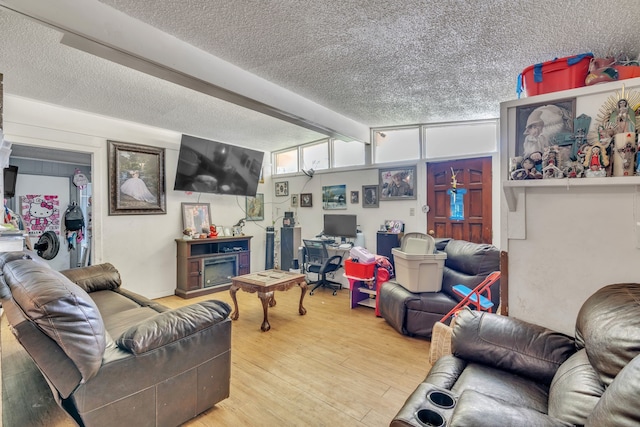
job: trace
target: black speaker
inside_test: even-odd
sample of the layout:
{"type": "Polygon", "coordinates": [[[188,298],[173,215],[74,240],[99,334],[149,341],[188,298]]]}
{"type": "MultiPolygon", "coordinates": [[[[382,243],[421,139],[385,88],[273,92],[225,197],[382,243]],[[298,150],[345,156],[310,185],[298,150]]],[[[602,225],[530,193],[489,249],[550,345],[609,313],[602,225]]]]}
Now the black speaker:
{"type": "Polygon", "coordinates": [[[274,268],[274,250],[275,234],[275,230],[273,226],[269,226],[265,229],[267,230],[266,241],[266,249],[265,254],[266,252],[265,269],[268,270],[274,268]]]}
{"type": "MultiPolygon", "coordinates": [[[[280,269],[286,271],[290,269],[295,268],[294,264],[294,260],[297,260],[299,247],[302,245],[301,236],[301,227],[283,227],[281,230],[280,253],[280,269]]],[[[298,260],[299,265],[302,260],[298,260]]]]}

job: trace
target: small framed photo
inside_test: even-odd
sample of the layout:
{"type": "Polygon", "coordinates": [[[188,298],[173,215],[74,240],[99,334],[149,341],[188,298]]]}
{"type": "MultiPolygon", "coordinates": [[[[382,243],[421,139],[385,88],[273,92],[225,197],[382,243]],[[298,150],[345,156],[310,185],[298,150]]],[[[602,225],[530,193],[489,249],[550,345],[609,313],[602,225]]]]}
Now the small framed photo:
{"type": "Polygon", "coordinates": [[[287,196],[289,195],[288,182],[289,181],[283,181],[279,182],[275,182],[275,196],[278,197],[282,197],[287,196]]]}
{"type": "Polygon", "coordinates": [[[362,187],[362,192],[363,196],[362,201],[362,208],[379,208],[379,185],[366,185],[362,187]]]}
{"type": "Polygon", "coordinates": [[[413,200],[417,199],[415,184],[416,184],[416,166],[411,166],[407,167],[402,167],[379,169],[379,180],[381,193],[380,200],[413,200]]]}
{"type": "Polygon", "coordinates": [[[292,196],[291,194],[291,207],[298,207],[298,196],[297,194],[293,194],[292,196]]]}
{"type": "Polygon", "coordinates": [[[254,198],[250,196],[246,197],[246,221],[260,221],[264,220],[264,194],[258,192],[254,198]]]}
{"type": "Polygon", "coordinates": [[[312,194],[310,193],[304,193],[300,194],[300,207],[312,207],[312,194]]]}
{"type": "Polygon", "coordinates": [[[359,191],[351,191],[350,194],[350,200],[352,204],[358,204],[359,202],[359,191]]]}
{"type": "Polygon", "coordinates": [[[210,212],[210,203],[186,203],[184,202],[181,204],[182,208],[183,230],[188,228],[194,231],[195,234],[206,233],[210,232],[211,219],[210,212]]]}
{"type": "Polygon", "coordinates": [[[113,141],[107,141],[108,157],[108,171],[109,215],[158,214],[166,214],[165,163],[165,149],[161,148],[143,145],[113,141]]]}

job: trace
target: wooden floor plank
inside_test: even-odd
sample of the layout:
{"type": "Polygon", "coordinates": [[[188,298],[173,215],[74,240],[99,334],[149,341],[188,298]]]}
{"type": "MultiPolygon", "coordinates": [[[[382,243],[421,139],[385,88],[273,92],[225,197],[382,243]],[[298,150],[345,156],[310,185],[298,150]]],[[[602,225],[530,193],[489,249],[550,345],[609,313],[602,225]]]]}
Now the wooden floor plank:
{"type": "MultiPolygon", "coordinates": [[[[339,426],[368,427],[387,426],[412,391],[424,378],[429,368],[428,359],[429,341],[401,336],[381,318],[377,318],[371,308],[361,306],[350,310],[348,291],[343,289],[334,297],[331,291],[318,289],[313,296],[306,295],[304,303],[308,313],[302,317],[298,313],[299,290],[295,288],[285,292],[276,292],[276,306],[269,309],[270,331],[265,333],[260,330],[263,315],[261,302],[255,294],[237,292],[240,316],[232,328],[232,364],[230,397],[184,425],[194,427],[249,425],[256,426],[339,426]]],[[[3,425],[7,427],[38,426],[66,427],[76,425],[55,404],[48,386],[29,358],[12,335],[3,318],[1,330],[3,425]]],[[[157,299],[159,303],[174,308],[209,299],[218,299],[233,304],[227,291],[186,300],[173,296],[157,299]]]]}

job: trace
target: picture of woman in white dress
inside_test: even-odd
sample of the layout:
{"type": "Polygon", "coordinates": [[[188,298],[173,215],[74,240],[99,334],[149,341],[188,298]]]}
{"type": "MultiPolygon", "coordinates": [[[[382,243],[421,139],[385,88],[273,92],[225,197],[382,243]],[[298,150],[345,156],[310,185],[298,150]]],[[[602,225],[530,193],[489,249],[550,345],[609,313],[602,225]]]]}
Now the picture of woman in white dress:
{"type": "Polygon", "coordinates": [[[148,189],[146,184],[139,176],[140,174],[138,170],[132,170],[128,172],[131,177],[126,180],[122,185],[120,189],[122,193],[131,197],[137,200],[146,202],[151,203],[157,203],[157,197],[152,194],[148,189]]]}

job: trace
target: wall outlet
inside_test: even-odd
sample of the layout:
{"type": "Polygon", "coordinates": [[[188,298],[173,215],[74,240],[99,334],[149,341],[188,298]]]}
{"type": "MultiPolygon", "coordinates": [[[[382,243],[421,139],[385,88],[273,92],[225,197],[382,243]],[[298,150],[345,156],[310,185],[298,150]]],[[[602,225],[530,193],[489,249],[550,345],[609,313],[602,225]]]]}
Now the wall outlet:
{"type": "Polygon", "coordinates": [[[410,210],[409,215],[411,216],[415,216],[415,208],[410,208],[410,210]]]}

